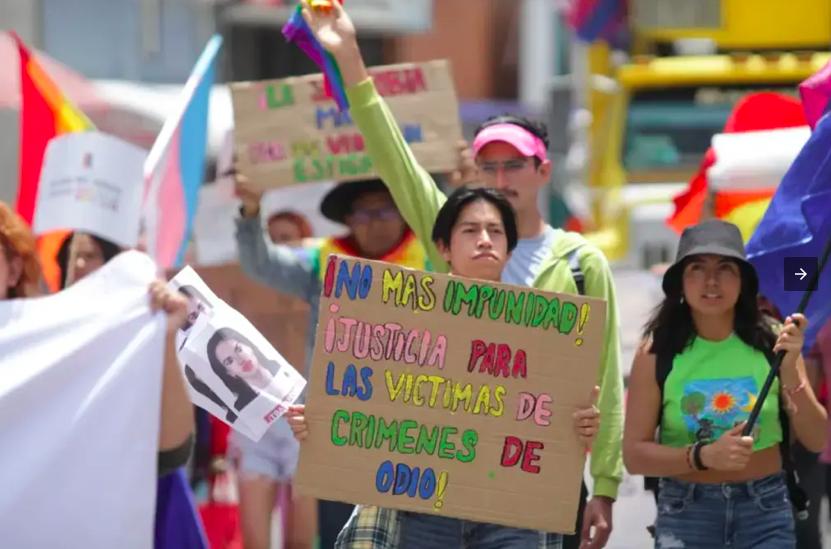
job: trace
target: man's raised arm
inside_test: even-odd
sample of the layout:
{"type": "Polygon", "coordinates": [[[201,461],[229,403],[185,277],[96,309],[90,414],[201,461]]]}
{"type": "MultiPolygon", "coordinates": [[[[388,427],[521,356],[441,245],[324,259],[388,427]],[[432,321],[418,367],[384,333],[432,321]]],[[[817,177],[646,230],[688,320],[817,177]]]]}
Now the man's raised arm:
{"type": "Polygon", "coordinates": [[[384,100],[379,95],[365,65],[358,46],[354,26],[342,6],[336,1],[328,12],[319,12],[308,7],[308,3],[304,1],[304,17],[318,40],[336,59],[346,88],[346,94],[350,104],[351,117],[364,138],[365,148],[379,176],[387,186],[400,212],[427,250],[433,270],[446,273],[448,266],[432,242],[431,235],[435,219],[446,198],[430,175],[417,162],[398,125],[384,100]]]}

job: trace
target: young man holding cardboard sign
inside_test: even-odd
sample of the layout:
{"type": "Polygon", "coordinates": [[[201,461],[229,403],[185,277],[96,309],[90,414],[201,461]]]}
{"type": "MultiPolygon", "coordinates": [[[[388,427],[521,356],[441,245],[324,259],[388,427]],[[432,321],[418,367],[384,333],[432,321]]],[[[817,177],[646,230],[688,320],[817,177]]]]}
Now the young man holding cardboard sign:
{"type": "MultiPolygon", "coordinates": [[[[439,213],[431,237],[452,268],[451,277],[406,271],[408,281],[418,277],[420,320],[405,306],[399,315],[389,310],[406,304],[388,299],[392,276],[382,263],[373,264],[360,293],[365,295],[355,308],[342,290],[344,263],[337,270],[337,280],[328,286],[329,308],[341,315],[362,315],[357,334],[370,318],[383,318],[409,333],[404,351],[379,362],[369,357],[359,362],[366,391],[357,401],[341,397],[330,374],[354,359],[336,352],[349,348],[333,342],[332,317],[319,328],[308,413],[303,405],[291,407],[288,420],[297,439],[305,440],[298,481],[308,492],[400,505],[403,511],[398,546],[405,549],[459,549],[463,547],[537,549],[540,535],[532,526],[570,527],[575,501],[559,494],[580,491],[572,473],[582,471],[586,445],[591,444],[600,426],[599,412],[593,404],[585,405],[599,364],[599,348],[576,341],[572,359],[586,367],[562,380],[547,367],[549,351],[570,347],[567,322],[560,321],[558,329],[541,338],[532,335],[526,322],[499,318],[505,301],[495,296],[518,290],[498,283],[504,267],[517,242],[516,217],[508,201],[494,189],[462,187],[452,194],[439,213]],[[427,364],[414,365],[413,381],[408,381],[407,367],[417,355],[431,355],[429,339],[422,339],[407,360],[412,333],[440,341],[446,337],[447,360],[436,369],[427,364]],[[480,341],[499,338],[518,360],[482,359],[480,341]],[[469,302],[471,314],[464,314],[461,299],[455,304],[461,286],[492,298],[469,302]],[[373,380],[384,376],[388,384],[376,381],[379,406],[372,404],[373,380]],[[389,460],[396,452],[405,462],[393,467],[389,460]],[[411,397],[401,397],[405,383],[413,386],[411,397]],[[454,453],[454,437],[459,432],[462,450],[454,453]],[[463,348],[470,348],[470,363],[464,359],[463,348]],[[389,381],[397,377],[397,388],[389,381]]],[[[580,303],[586,319],[581,337],[602,338],[604,303],[580,303]]],[[[558,314],[571,306],[569,295],[555,298],[558,314]]],[[[594,386],[590,394],[594,400],[600,388],[594,386]]]]}
{"type": "MultiPolygon", "coordinates": [[[[608,313],[600,378],[601,391],[598,404],[602,415],[602,427],[591,455],[591,472],[594,479],[594,496],[586,505],[582,520],[578,517],[578,537],[546,534],[541,541],[543,547],[576,547],[581,544],[588,549],[603,549],[612,529],[612,507],[622,475],[622,422],[623,380],[620,368],[620,354],[615,293],[610,269],[603,254],[578,234],[553,229],[542,220],[537,205],[537,193],[548,183],[551,165],[547,157],[547,136],[544,128],[514,117],[502,117],[488,122],[477,134],[473,152],[479,173],[485,184],[503,190],[518,214],[519,243],[502,276],[503,282],[528,285],[544,290],[575,293],[584,289],[586,295],[607,300],[608,313]]],[[[369,77],[357,44],[355,28],[343,7],[336,3],[329,13],[313,11],[304,1],[303,15],[318,40],[337,60],[344,81],[352,119],[363,135],[365,146],[379,175],[388,186],[404,217],[427,247],[434,270],[447,271],[447,263],[436,247],[430,244],[430,234],[438,211],[446,199],[428,173],[417,164],[392,115],[369,77]]],[[[397,525],[395,513],[370,518],[371,510],[361,517],[354,516],[342,538],[344,547],[357,547],[360,542],[375,541],[374,547],[394,547],[397,525]]]]}

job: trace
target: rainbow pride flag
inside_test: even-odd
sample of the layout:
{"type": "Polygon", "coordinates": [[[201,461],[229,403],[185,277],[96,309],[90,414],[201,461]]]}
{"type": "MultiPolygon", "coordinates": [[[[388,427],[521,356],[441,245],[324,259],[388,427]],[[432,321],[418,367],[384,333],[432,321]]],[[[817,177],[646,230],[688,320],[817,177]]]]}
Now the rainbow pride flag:
{"type": "MultiPolygon", "coordinates": [[[[11,32],[11,36],[17,44],[20,62],[21,109],[20,120],[20,172],[16,211],[27,223],[32,224],[37,200],[41,169],[46,148],[51,139],[67,133],[94,130],[94,126],[84,113],[67,98],[32,55],[17,33],[11,32]]],[[[60,289],[60,271],[56,259],[57,253],[64,240],[70,233],[66,231],[57,231],[41,236],[37,242],[45,281],[53,292],[60,289]]]]}
{"type": "MultiPolygon", "coordinates": [[[[302,7],[298,4],[294,13],[282,30],[288,42],[292,42],[298,45],[315,63],[323,72],[326,95],[334,99],[340,111],[348,109],[349,105],[346,97],[345,88],[339,67],[335,59],[318,41],[302,16],[302,7]]],[[[338,0],[341,4],[343,0],[338,0]]]]}

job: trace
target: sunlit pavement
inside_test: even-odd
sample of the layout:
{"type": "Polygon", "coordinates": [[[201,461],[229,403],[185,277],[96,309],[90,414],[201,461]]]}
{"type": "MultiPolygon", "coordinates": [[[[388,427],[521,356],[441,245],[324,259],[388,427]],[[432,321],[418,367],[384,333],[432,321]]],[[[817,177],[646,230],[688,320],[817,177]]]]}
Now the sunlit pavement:
{"type": "MultiPolygon", "coordinates": [[[[660,278],[648,272],[640,271],[614,271],[622,353],[622,367],[624,378],[628,379],[635,351],[640,341],[642,328],[652,310],[661,299],[660,278]]],[[[619,495],[613,511],[613,532],[606,549],[648,549],[653,547],[653,541],[646,528],[654,522],[655,514],[655,506],[652,494],[643,489],[643,478],[639,476],[630,476],[626,474],[619,490],[619,495]]],[[[586,481],[590,489],[592,480],[588,472],[587,462],[586,481]]]]}
{"type": "MultiPolygon", "coordinates": [[[[646,271],[614,271],[620,329],[622,356],[622,367],[625,379],[628,379],[634,354],[641,339],[641,331],[652,310],[659,302],[663,295],[660,286],[660,278],[646,271]]],[[[613,512],[614,528],[607,549],[647,549],[653,547],[653,541],[646,528],[654,522],[655,514],[655,506],[652,494],[643,489],[643,477],[626,475],[619,490],[619,497],[613,512]]]]}

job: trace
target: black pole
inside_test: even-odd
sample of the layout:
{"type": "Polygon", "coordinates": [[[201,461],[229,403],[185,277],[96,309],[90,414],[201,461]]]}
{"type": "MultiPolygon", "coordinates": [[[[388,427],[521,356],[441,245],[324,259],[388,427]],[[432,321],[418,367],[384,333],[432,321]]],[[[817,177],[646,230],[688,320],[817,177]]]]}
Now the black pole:
{"type": "MultiPolygon", "coordinates": [[[[743,436],[750,436],[750,435],[755,424],[772,385],[777,376],[785,355],[785,351],[779,351],[771,365],[770,371],[763,385],[756,402],[742,432],[743,436]]],[[[797,309],[796,313],[803,314],[808,304],[813,293],[811,289],[818,285],[820,274],[825,266],[831,254],[831,239],[830,237],[819,260],[816,272],[812,275],[808,289],[804,293],[797,309]]]]}

